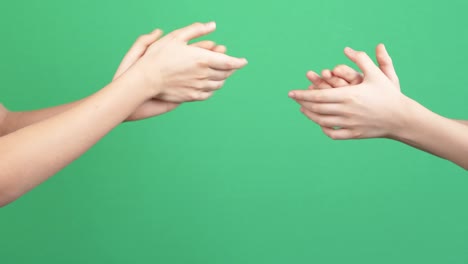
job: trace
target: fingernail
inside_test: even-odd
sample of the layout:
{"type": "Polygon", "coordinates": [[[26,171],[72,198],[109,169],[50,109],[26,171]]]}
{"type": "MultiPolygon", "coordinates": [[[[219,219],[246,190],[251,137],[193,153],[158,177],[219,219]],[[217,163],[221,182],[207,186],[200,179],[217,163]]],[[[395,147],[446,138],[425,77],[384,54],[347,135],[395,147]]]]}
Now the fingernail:
{"type": "Polygon", "coordinates": [[[294,98],[295,97],[295,93],[293,92],[289,92],[289,95],[288,93],[289,97],[294,98]]]}

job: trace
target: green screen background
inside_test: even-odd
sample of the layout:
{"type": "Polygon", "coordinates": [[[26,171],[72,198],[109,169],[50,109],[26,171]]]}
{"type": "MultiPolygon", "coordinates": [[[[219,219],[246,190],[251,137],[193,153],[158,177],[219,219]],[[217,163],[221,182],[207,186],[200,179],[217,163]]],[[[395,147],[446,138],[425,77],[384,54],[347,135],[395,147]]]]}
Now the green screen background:
{"type": "Polygon", "coordinates": [[[288,90],[308,87],[305,72],[310,69],[317,70],[348,62],[341,51],[346,45],[372,53],[376,44],[384,42],[393,56],[405,93],[436,112],[454,118],[467,118],[468,81],[466,77],[468,5],[467,1],[376,1],[372,0],[344,1],[333,0],[321,1],[153,1],[145,0],[123,1],[45,1],[1,1],[0,6],[0,99],[10,110],[29,110],[69,102],[89,95],[109,82],[120,60],[138,35],[160,27],[167,32],[196,21],[218,21],[218,30],[209,38],[227,45],[232,55],[248,57],[250,64],[231,78],[223,89],[207,102],[187,104],[164,116],[141,122],[122,125],[69,167],[16,202],[0,210],[0,263],[219,263],[223,264],[294,263],[468,263],[468,178],[465,172],[451,163],[388,140],[334,142],[322,134],[319,128],[301,114],[297,105],[287,97],[288,90]]]}

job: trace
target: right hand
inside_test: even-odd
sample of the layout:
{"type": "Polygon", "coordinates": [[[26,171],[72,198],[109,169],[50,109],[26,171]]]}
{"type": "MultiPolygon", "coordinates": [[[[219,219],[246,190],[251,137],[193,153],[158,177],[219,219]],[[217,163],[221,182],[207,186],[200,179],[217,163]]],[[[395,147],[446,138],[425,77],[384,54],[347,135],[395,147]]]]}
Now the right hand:
{"type": "Polygon", "coordinates": [[[228,77],[232,75],[235,70],[243,68],[247,63],[246,59],[237,58],[229,56],[193,46],[187,45],[190,40],[206,35],[214,31],[216,27],[215,22],[205,24],[197,23],[190,26],[174,31],[151,45],[143,56],[128,72],[132,72],[140,75],[144,82],[144,87],[149,89],[151,98],[155,98],[166,101],[176,103],[191,101],[207,100],[211,96],[213,92],[221,88],[228,77]]]}

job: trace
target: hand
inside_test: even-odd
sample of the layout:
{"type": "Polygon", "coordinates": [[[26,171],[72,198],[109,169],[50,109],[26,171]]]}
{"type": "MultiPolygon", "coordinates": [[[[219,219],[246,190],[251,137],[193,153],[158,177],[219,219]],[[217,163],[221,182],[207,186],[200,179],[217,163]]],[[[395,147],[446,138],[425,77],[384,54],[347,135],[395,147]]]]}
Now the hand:
{"type": "Polygon", "coordinates": [[[310,70],[307,74],[307,78],[313,83],[308,89],[321,89],[336,88],[343,87],[351,85],[356,85],[362,83],[363,79],[362,74],[356,71],[350,67],[346,65],[339,65],[332,70],[326,69],[322,71],[322,77],[315,72],[310,70]]]}
{"type": "MultiPolygon", "coordinates": [[[[113,80],[117,79],[139,60],[145,53],[149,46],[158,40],[162,35],[162,30],[157,29],[149,34],[143,35],[139,37],[124,57],[115,74],[113,80]]],[[[148,118],[160,115],[175,109],[179,104],[164,101],[156,99],[150,99],[144,103],[133,113],[128,117],[126,121],[134,121],[148,118]]],[[[220,53],[226,53],[226,47],[222,45],[218,45],[211,41],[202,41],[192,44],[192,46],[220,53]]]]}
{"type": "Polygon", "coordinates": [[[191,40],[208,34],[214,31],[216,27],[215,23],[209,23],[205,24],[197,23],[185,28],[174,31],[150,46],[140,60],[126,72],[132,74],[136,80],[142,80],[144,84],[142,85],[148,89],[151,98],[155,98],[170,102],[177,103],[192,101],[206,100],[211,96],[214,91],[219,89],[223,86],[224,82],[235,70],[243,67],[247,64],[247,60],[232,57],[211,51],[188,45],[187,42],[191,40]]]}
{"type": "MultiPolygon", "coordinates": [[[[327,69],[322,71],[322,78],[316,73],[312,71],[307,73],[307,77],[313,84],[310,89],[316,88],[317,89],[336,88],[343,87],[351,85],[356,85],[362,83],[363,79],[363,75],[352,68],[346,65],[338,65],[331,71],[327,69]]],[[[376,51],[376,55],[381,71],[400,89],[399,79],[397,75],[393,66],[392,60],[386,50],[384,45],[378,45],[376,51]]]]}
{"type": "Polygon", "coordinates": [[[306,116],[321,126],[325,134],[334,139],[343,139],[389,137],[394,136],[398,130],[405,126],[405,113],[413,101],[405,96],[400,92],[398,78],[395,72],[390,58],[383,45],[378,45],[377,51],[380,70],[365,52],[357,52],[349,48],[345,49],[345,54],[364,72],[364,79],[361,84],[344,87],[339,89],[314,90],[299,90],[290,92],[290,96],[301,104],[301,109],[306,116]],[[333,129],[337,127],[341,129],[333,129]]]}

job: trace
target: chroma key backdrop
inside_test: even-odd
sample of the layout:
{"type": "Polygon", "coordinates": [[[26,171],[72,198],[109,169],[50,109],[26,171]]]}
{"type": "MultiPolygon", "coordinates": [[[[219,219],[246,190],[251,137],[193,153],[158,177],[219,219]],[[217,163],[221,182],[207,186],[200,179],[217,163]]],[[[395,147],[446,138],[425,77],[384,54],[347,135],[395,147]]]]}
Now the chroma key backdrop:
{"type": "Polygon", "coordinates": [[[109,83],[122,57],[138,36],[159,27],[168,32],[197,21],[217,21],[218,31],[206,38],[228,46],[229,54],[248,58],[250,64],[227,81],[226,86],[207,102],[185,104],[167,115],[140,122],[123,124],[70,166],[14,203],[0,210],[0,264],[155,263],[180,264],[343,264],[441,264],[468,264],[468,176],[465,171],[449,162],[389,140],[334,141],[326,137],[319,128],[300,113],[298,105],[287,96],[289,90],[309,87],[305,71],[322,69],[349,62],[343,54],[343,47],[348,46],[373,54],[377,43],[385,43],[394,60],[404,93],[436,112],[452,118],[468,118],[467,100],[468,96],[468,31],[468,1],[377,1],[373,0],[269,1],[239,0],[235,1],[83,0],[78,1],[30,0],[26,1],[1,1],[0,6],[0,101],[11,110],[29,110],[62,104],[85,97],[109,83]]]}

